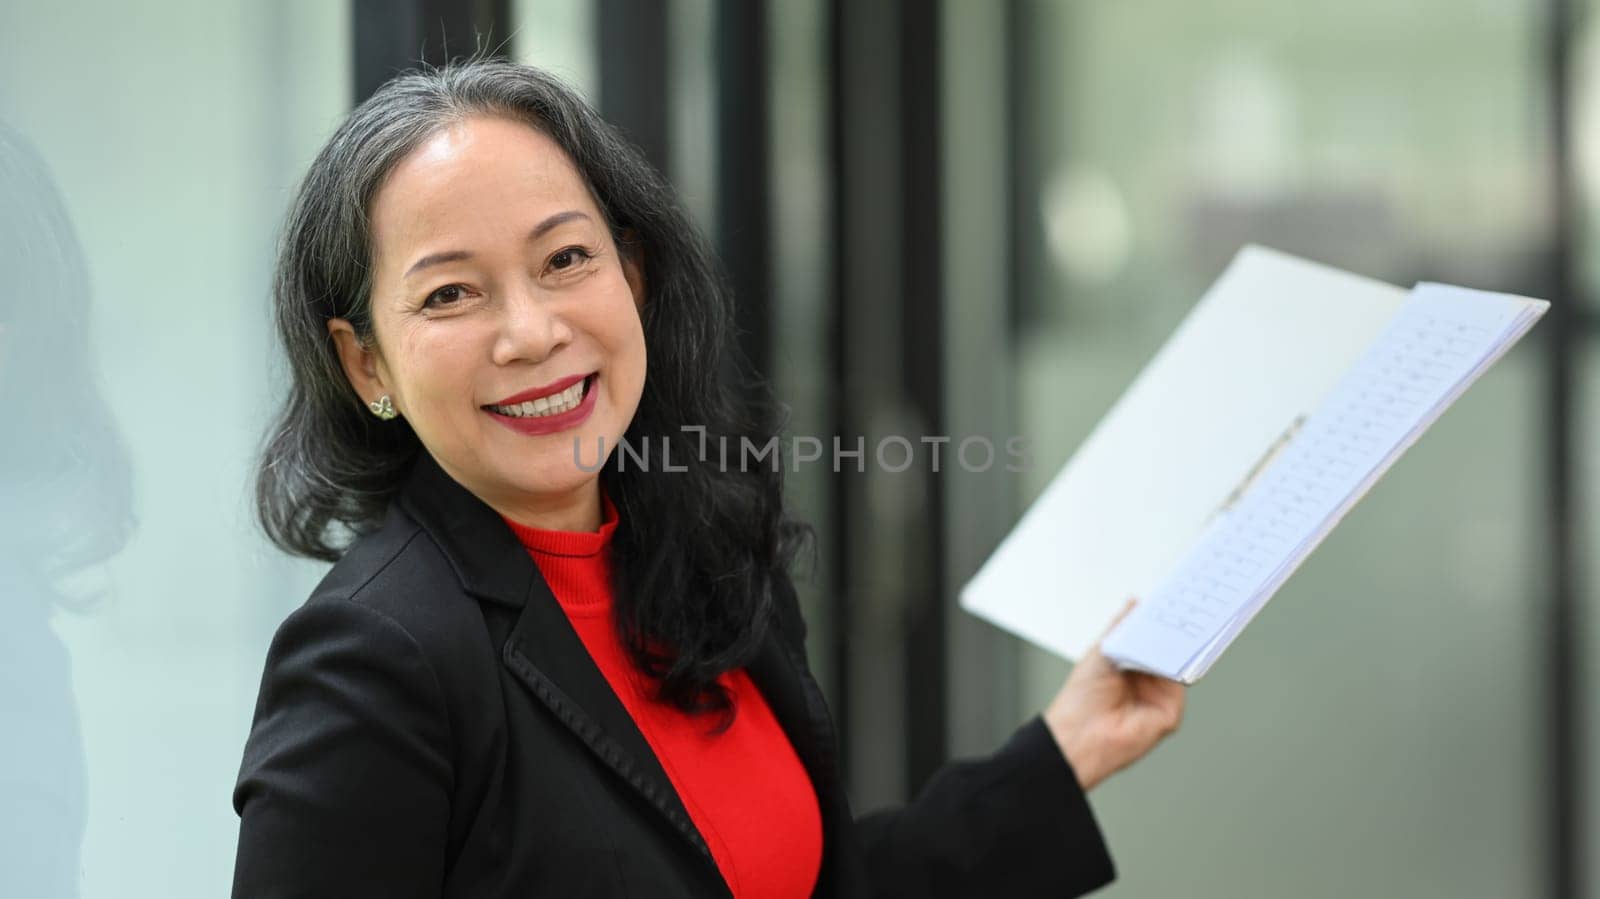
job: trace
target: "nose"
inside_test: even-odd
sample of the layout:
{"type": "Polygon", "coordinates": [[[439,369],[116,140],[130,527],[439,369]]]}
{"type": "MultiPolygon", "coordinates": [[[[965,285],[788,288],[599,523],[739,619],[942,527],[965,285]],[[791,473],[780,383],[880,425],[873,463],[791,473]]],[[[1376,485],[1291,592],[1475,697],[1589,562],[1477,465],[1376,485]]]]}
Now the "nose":
{"type": "Polygon", "coordinates": [[[571,342],[573,337],[571,328],[553,307],[551,303],[536,290],[523,289],[518,291],[503,304],[500,326],[493,348],[493,360],[496,364],[505,365],[521,362],[542,362],[561,347],[571,342]]]}

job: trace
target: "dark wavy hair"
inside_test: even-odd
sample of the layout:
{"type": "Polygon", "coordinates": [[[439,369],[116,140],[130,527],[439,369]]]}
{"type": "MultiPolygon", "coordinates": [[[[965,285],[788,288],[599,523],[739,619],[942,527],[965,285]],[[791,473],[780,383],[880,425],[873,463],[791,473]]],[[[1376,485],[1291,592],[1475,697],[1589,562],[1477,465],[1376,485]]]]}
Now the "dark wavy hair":
{"type": "Polygon", "coordinates": [[[614,451],[599,477],[621,516],[613,541],[616,627],[634,663],[659,680],[658,698],[688,712],[718,711],[726,728],[735,710],[716,677],[748,662],[771,620],[775,592],[810,533],[784,510],[781,466],[720,467],[700,454],[702,436],[683,426],[705,426],[705,440],[767,444],[782,425],[767,387],[749,378],[732,341],[732,295],[714,254],[661,175],[569,85],[535,68],[477,55],[471,59],[407,72],[388,82],[350,114],[315,158],[292,205],[281,241],[273,289],[278,331],[288,358],[292,384],[265,444],[257,481],[258,516],[271,541],[291,554],[332,561],[356,538],[375,529],[422,446],[404,418],[383,422],[371,416],[344,376],[325,322],[336,317],[348,320],[362,340],[372,341],[369,204],[392,168],[431,135],[469,116],[501,116],[527,124],[557,142],[584,177],[620,247],[644,260],[647,293],[641,314],[649,364],[641,400],[623,441],[650,453],[648,469],[614,451]],[[688,470],[662,473],[663,451],[688,470]]]}

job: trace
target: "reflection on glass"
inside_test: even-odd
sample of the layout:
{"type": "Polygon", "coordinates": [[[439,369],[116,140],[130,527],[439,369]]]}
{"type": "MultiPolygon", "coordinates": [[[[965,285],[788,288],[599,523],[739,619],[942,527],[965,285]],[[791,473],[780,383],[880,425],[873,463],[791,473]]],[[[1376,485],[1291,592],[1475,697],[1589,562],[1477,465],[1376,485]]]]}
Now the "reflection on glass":
{"type": "Polygon", "coordinates": [[[6,274],[0,293],[0,716],[6,738],[0,740],[0,895],[48,899],[78,895],[79,855],[86,817],[85,758],[68,654],[49,622],[56,611],[81,609],[97,597],[82,585],[82,573],[121,550],[131,530],[129,466],[111,414],[97,392],[88,345],[89,282],[74,230],[45,164],[17,132],[0,123],[0,271],[6,274]]]}

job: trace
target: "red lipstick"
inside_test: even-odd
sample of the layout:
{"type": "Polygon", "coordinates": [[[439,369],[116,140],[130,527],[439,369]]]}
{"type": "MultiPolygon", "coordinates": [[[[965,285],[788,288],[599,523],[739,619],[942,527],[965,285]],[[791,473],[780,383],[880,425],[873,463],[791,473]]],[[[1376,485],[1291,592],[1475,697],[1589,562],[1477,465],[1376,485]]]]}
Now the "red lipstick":
{"type": "Polygon", "coordinates": [[[509,406],[557,394],[593,374],[592,373],[568,376],[543,386],[530,389],[492,403],[489,405],[509,406]]]}
{"type": "Polygon", "coordinates": [[[598,374],[590,376],[578,376],[561,379],[549,385],[520,393],[493,405],[506,406],[525,402],[554,394],[590,377],[584,388],[584,393],[578,405],[567,411],[552,415],[514,416],[505,415],[485,406],[482,411],[497,422],[518,433],[533,436],[555,433],[573,428],[583,423],[593,411],[597,401],[598,374]]]}

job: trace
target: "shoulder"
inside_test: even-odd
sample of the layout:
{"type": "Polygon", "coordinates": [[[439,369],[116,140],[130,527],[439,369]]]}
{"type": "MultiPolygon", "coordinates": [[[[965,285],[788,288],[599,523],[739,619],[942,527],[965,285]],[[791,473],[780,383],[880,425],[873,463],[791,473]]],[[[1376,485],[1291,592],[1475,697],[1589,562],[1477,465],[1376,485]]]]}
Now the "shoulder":
{"type": "Polygon", "coordinates": [[[405,625],[426,629],[443,623],[446,618],[478,615],[476,601],[467,592],[449,557],[429,533],[397,504],[390,509],[382,527],[356,540],[311,593],[310,602],[338,599],[359,604],[405,625]]]}
{"type": "Polygon", "coordinates": [[[383,524],[376,530],[356,539],[314,589],[308,602],[343,600],[364,606],[375,612],[402,620],[412,618],[426,597],[438,594],[442,588],[460,588],[446,557],[423,528],[396,505],[390,509],[383,524]]]}
{"type": "Polygon", "coordinates": [[[493,660],[479,603],[467,593],[444,552],[419,524],[395,506],[379,529],[358,539],[332,567],[301,606],[280,626],[278,639],[296,636],[301,640],[348,642],[353,650],[365,649],[424,663],[445,693],[451,693],[452,682],[472,675],[466,662],[475,657],[493,660]]]}

